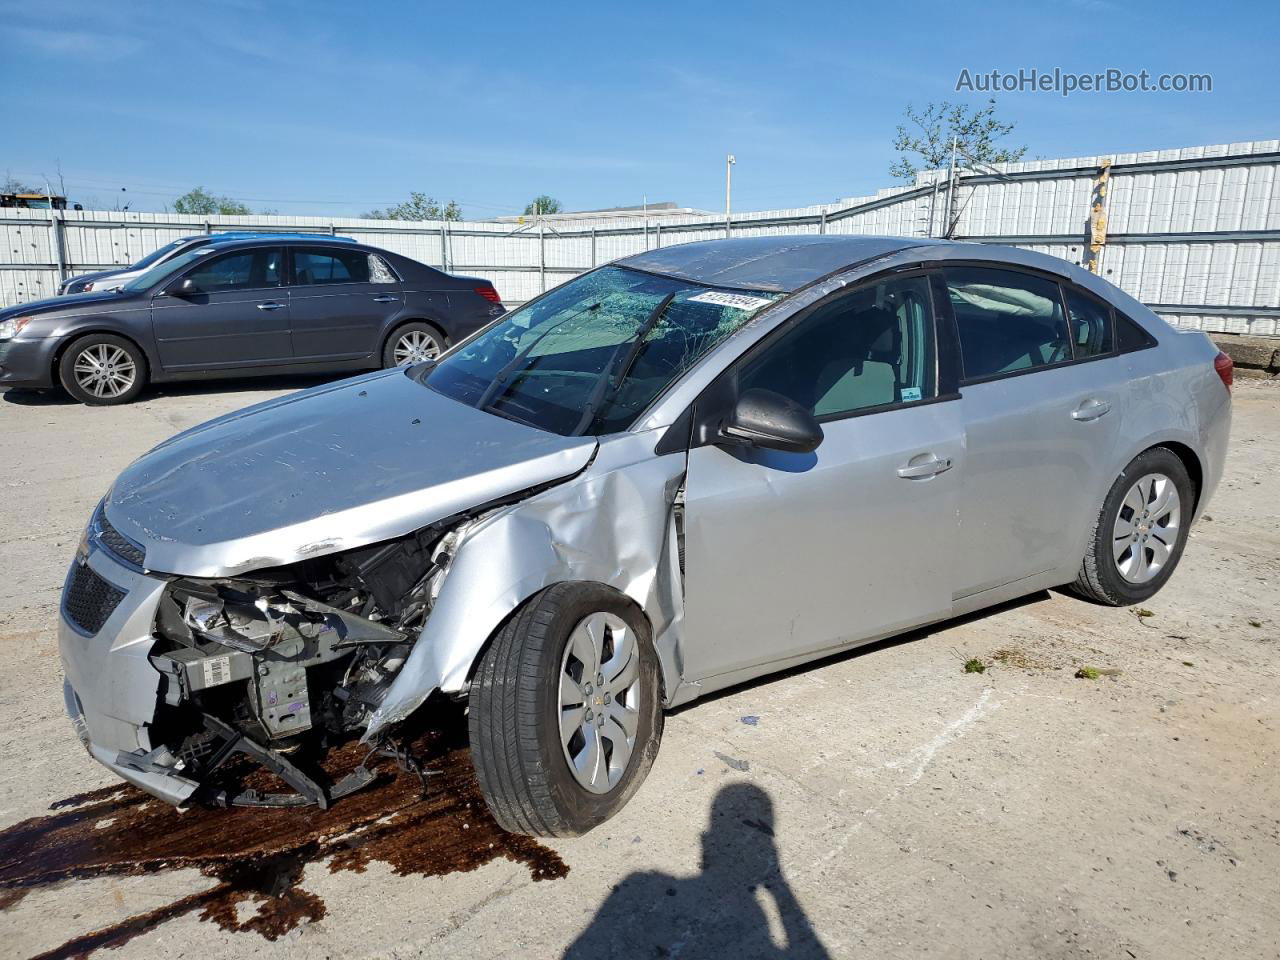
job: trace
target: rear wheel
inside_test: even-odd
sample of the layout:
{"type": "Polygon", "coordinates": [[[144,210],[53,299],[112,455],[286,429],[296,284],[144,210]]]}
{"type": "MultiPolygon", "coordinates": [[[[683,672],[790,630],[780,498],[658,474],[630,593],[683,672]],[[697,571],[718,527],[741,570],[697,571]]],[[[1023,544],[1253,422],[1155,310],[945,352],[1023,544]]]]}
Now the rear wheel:
{"type": "Polygon", "coordinates": [[[1184,549],[1194,504],[1194,488],[1183,462],[1167,448],[1153,448],[1136,457],[1115,481],[1101,509],[1073,591],[1086,598],[1114,606],[1134,604],[1152,597],[1172,575],[1184,549]]]}
{"type": "Polygon", "coordinates": [[[616,814],[644,780],[657,752],[663,724],[658,664],[646,619],[627,597],[599,583],[565,583],[551,587],[532,598],[502,627],[482,659],[471,687],[469,707],[470,743],[482,792],[498,824],[508,831],[538,836],[571,836],[586,832],[616,814]]]}
{"type": "Polygon", "coordinates": [[[90,334],[70,344],[59,361],[59,377],[63,386],[71,396],[82,403],[93,405],[112,405],[130,402],[140,394],[146,382],[146,362],[141,350],[133,343],[123,338],[107,334],[90,334]]]}
{"type": "Polygon", "coordinates": [[[383,352],[383,368],[410,365],[436,359],[445,350],[445,339],[442,333],[429,322],[415,321],[403,325],[394,330],[388,339],[383,352]]]}

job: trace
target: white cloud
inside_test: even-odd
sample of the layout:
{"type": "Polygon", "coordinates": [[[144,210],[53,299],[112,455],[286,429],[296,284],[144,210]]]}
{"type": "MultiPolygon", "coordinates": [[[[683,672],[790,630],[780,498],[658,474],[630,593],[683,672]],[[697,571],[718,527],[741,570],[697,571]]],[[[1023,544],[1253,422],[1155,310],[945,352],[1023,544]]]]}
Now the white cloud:
{"type": "Polygon", "coordinates": [[[141,38],[127,35],[94,33],[79,31],[60,31],[20,27],[11,29],[11,36],[21,44],[51,55],[102,60],[114,60],[130,56],[138,52],[144,45],[141,38]]]}

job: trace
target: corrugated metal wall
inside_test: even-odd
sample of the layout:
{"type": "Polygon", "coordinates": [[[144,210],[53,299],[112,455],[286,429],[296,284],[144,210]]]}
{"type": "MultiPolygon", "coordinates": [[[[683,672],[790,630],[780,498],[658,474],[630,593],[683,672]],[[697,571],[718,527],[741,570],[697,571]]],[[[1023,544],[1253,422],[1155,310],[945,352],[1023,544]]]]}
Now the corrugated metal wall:
{"type": "MultiPolygon", "coordinates": [[[[952,219],[956,238],[1024,246],[1081,264],[1089,251],[1091,202],[1103,163],[1110,160],[1105,206],[1107,238],[1097,256],[1098,272],[1178,325],[1212,330],[1280,336],[1280,139],[1174,150],[1008,164],[959,176],[955,190],[949,191],[944,170],[921,174],[916,185],[804,208],[734,214],[733,236],[830,232],[911,236],[942,235],[952,219]]],[[[60,276],[130,264],[161,244],[191,233],[249,229],[343,234],[452,271],[491,279],[507,303],[519,303],[593,266],[652,247],[725,236],[724,218],[712,216],[551,220],[523,225],[490,222],[414,223],[321,217],[195,217],[173,214],[0,210],[0,306],[53,296],[60,276]]]]}

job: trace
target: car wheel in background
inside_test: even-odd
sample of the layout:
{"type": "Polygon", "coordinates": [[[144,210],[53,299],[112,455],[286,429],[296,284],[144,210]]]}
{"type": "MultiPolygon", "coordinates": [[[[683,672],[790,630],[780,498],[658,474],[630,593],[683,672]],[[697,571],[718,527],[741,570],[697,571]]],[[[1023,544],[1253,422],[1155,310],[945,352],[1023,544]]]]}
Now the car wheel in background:
{"type": "Polygon", "coordinates": [[[1099,514],[1077,579],[1070,588],[1084,598],[1115,606],[1138,603],[1154,595],[1172,575],[1185,546],[1194,507],[1195,490],[1183,462],[1167,448],[1157,447],[1144,452],[1130,463],[1113,484],[1099,514]]]}
{"type": "Polygon", "coordinates": [[[430,323],[419,321],[414,321],[396,328],[389,337],[383,351],[383,368],[410,365],[436,359],[445,348],[445,339],[442,333],[430,323]]]}
{"type": "Polygon", "coordinates": [[[659,669],[647,621],[635,604],[619,592],[597,583],[559,583],[528,600],[499,631],[479,664],[469,695],[470,744],[479,781],[489,807],[500,826],[511,832],[540,836],[571,836],[586,832],[616,814],[644,780],[657,753],[663,726],[659,669]]]}
{"type": "Polygon", "coordinates": [[[75,341],[65,350],[59,363],[59,378],[62,385],[71,396],[82,403],[93,405],[111,405],[127,403],[136,398],[146,384],[147,372],[145,357],[137,346],[124,338],[107,334],[91,334],[75,341]]]}

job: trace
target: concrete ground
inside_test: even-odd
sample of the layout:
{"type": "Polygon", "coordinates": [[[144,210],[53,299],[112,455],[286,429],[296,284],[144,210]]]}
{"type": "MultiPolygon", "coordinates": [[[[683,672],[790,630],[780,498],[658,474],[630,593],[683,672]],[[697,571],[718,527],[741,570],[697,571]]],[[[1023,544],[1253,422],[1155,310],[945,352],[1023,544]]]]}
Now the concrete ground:
{"type": "MultiPolygon", "coordinates": [[[[735,691],[670,715],[659,757],[647,782],[619,817],[584,838],[550,843],[570,868],[565,878],[534,883],[526,866],[503,859],[445,877],[401,876],[380,861],[357,873],[307,866],[304,886],[324,900],[328,912],[270,942],[253,932],[230,932],[193,912],[153,927],[111,955],[227,957],[557,957],[579,940],[578,955],[757,957],[1275,957],[1280,949],[1280,628],[1276,612],[1280,549],[1280,384],[1243,381],[1235,389],[1235,422],[1227,475],[1168,587],[1148,604],[1149,617],[1052,593],[735,691]],[[1111,671],[1091,680],[1074,677],[1084,665],[1111,671]],[[989,664],[985,674],[963,672],[969,657],[989,664]]],[[[91,508],[124,464],[170,434],[214,415],[307,384],[272,381],[172,388],[124,409],[91,409],[32,394],[0,395],[0,665],[0,829],[46,813],[51,802],[112,781],[78,746],[63,715],[53,622],[63,574],[91,508]]],[[[55,949],[66,940],[154,909],[213,882],[192,869],[146,876],[74,880],[37,890],[0,913],[0,953],[17,958],[55,949]]]]}

